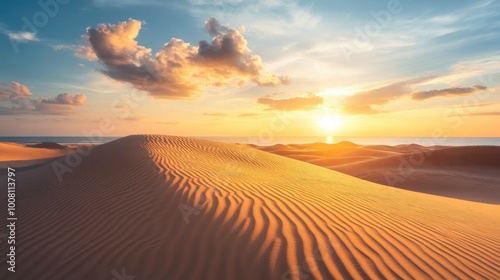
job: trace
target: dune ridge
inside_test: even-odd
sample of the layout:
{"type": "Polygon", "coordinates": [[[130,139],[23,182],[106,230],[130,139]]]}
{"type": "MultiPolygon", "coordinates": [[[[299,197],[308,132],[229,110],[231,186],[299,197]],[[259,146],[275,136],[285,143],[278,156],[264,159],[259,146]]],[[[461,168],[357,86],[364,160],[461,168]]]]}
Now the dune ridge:
{"type": "MultiPolygon", "coordinates": [[[[65,146],[57,143],[49,142],[28,145],[8,142],[0,142],[0,168],[6,168],[10,166],[22,167],[26,167],[39,165],[52,159],[66,155],[66,154],[75,152],[78,148],[78,146],[65,146]]],[[[80,146],[86,146],[85,144],[80,146]]]]}
{"type": "Polygon", "coordinates": [[[485,203],[500,204],[500,146],[465,146],[459,147],[437,146],[424,147],[417,144],[392,146],[377,145],[363,146],[352,144],[348,145],[344,142],[336,144],[315,143],[311,144],[286,145],[278,145],[265,147],[253,146],[255,148],[272,153],[307,162],[373,182],[414,191],[485,203]]]}
{"type": "MultiPolygon", "coordinates": [[[[374,184],[338,172],[238,145],[170,136],[140,135],[126,137],[97,147],[60,183],[54,174],[50,163],[18,173],[19,221],[18,240],[22,240],[18,247],[19,270],[16,274],[17,279],[112,279],[112,270],[123,271],[140,279],[361,279],[491,279],[498,278],[500,267],[500,211],[498,206],[429,195],[374,184]],[[181,211],[182,207],[194,211],[186,220],[181,211]]],[[[5,264],[6,257],[2,254],[0,261],[5,264]]],[[[6,202],[5,191],[0,198],[6,202]]],[[[5,220],[5,213],[1,212],[0,218],[5,220]]]]}

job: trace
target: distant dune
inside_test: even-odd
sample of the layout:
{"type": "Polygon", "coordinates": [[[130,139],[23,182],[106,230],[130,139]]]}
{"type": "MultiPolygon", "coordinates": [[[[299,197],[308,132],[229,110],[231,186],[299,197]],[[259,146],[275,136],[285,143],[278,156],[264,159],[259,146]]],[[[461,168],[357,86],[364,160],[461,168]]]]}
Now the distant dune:
{"type": "Polygon", "coordinates": [[[32,144],[26,145],[26,147],[38,148],[51,149],[66,149],[66,146],[53,142],[40,142],[42,143],[32,144]]]}
{"type": "Polygon", "coordinates": [[[449,147],[441,146],[425,147],[413,144],[412,145],[384,146],[380,145],[362,146],[347,142],[342,142],[334,145],[321,143],[293,145],[278,145],[266,147],[253,147],[269,152],[311,163],[377,183],[415,191],[487,203],[500,204],[500,146],[479,146],[449,147]]]}
{"type": "Polygon", "coordinates": [[[43,163],[48,159],[62,156],[68,153],[66,150],[61,148],[57,149],[52,148],[45,145],[38,145],[34,147],[30,147],[22,144],[0,142],[0,168],[5,168],[14,165],[20,167],[43,163]]]}
{"type": "MultiPolygon", "coordinates": [[[[498,279],[500,268],[500,209],[498,205],[480,203],[387,187],[307,163],[264,152],[247,146],[168,136],[129,136],[94,148],[91,154],[82,157],[81,163],[70,168],[59,182],[52,165],[68,165],[64,157],[35,168],[17,173],[18,220],[17,279],[29,280],[58,279],[117,279],[116,274],[134,276],[136,280],[151,279],[459,279],[498,279]]],[[[274,152],[289,156],[301,156],[322,161],[335,154],[340,158],[332,160],[332,166],[348,165],[350,161],[341,157],[359,157],[358,164],[410,152],[423,151],[424,147],[367,148],[365,153],[342,151],[346,146],[327,151],[317,145],[290,155],[290,149],[301,150],[296,147],[282,147],[274,152]]],[[[446,165],[449,150],[437,148],[431,164],[446,165]]],[[[467,169],[474,169],[477,162],[469,158],[460,164],[467,169]]],[[[10,279],[6,269],[1,269],[0,279],[10,279]]],[[[6,221],[6,211],[0,211],[0,220],[6,221]]],[[[6,191],[0,193],[1,202],[6,201],[6,191]]],[[[1,242],[1,252],[6,252],[6,242],[1,242]]],[[[2,253],[0,262],[5,264],[7,255],[2,253]]],[[[495,166],[485,159],[486,169],[495,166]]],[[[7,182],[5,175],[0,175],[0,181],[7,182]]],[[[351,144],[344,143],[348,147],[357,148],[351,144]]]]}

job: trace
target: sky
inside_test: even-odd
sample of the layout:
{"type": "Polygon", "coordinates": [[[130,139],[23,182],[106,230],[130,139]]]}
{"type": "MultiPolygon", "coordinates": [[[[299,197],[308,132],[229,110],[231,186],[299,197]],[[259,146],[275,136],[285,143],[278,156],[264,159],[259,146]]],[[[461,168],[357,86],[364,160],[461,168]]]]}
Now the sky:
{"type": "Polygon", "coordinates": [[[188,136],[251,136],[264,138],[288,136],[401,137],[500,137],[500,0],[440,1],[383,0],[377,1],[195,0],[86,0],[5,1],[1,4],[0,29],[0,136],[121,136],[133,134],[162,134],[188,136]]]}

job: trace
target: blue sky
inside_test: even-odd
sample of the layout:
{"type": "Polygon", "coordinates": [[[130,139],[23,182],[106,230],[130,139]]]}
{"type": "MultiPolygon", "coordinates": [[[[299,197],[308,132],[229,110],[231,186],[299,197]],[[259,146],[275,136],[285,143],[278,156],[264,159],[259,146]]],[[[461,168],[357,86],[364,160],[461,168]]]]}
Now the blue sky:
{"type": "MultiPolygon", "coordinates": [[[[253,135],[266,122],[273,110],[280,107],[260,103],[259,98],[272,98],[275,104],[291,104],[290,110],[298,120],[278,135],[315,135],[325,133],[320,129],[303,129],[323,114],[341,114],[345,125],[335,133],[350,136],[371,135],[366,128],[380,125],[388,136],[398,136],[397,130],[404,123],[395,123],[387,129],[387,121],[401,115],[403,120],[417,114],[425,120],[441,119],[442,111],[462,104],[465,97],[484,91],[478,84],[493,92],[480,105],[466,125],[452,134],[457,136],[490,135],[473,129],[480,124],[498,123],[500,73],[500,1],[322,1],[249,1],[231,0],[145,1],[129,0],[59,1],[42,1],[58,11],[49,15],[37,1],[14,1],[2,3],[2,15],[0,19],[0,83],[6,93],[0,103],[5,108],[2,118],[11,122],[1,125],[2,133],[8,135],[34,135],[38,134],[79,135],[85,127],[92,127],[101,119],[112,119],[118,128],[111,134],[120,135],[167,130],[173,134],[190,135],[253,135]],[[175,100],[171,95],[147,92],[139,107],[131,108],[126,118],[120,118],[109,108],[121,93],[135,90],[146,91],[133,82],[112,77],[100,70],[119,71],[101,58],[90,60],[75,54],[78,47],[84,45],[88,27],[95,30],[99,24],[116,24],[134,19],[142,23],[136,40],[138,45],[151,50],[152,58],[172,38],[178,38],[196,47],[201,40],[211,41],[213,37],[204,30],[206,19],[213,17],[222,25],[240,31],[247,43],[246,48],[261,59],[266,73],[288,77],[289,82],[267,86],[259,85],[255,76],[242,86],[203,86],[197,98],[175,100]],[[26,86],[31,94],[31,103],[20,103],[7,92],[12,92],[13,82],[26,86]],[[404,90],[398,87],[395,93],[376,90],[399,82],[412,80],[419,77],[435,77],[418,83],[410,82],[404,90]],[[422,101],[411,99],[412,92],[433,90],[437,97],[422,101]],[[307,106],[295,106],[293,102],[311,102],[310,96],[321,96],[321,104],[311,103],[307,106]],[[366,98],[352,106],[353,96],[365,94],[366,98]],[[86,95],[82,104],[71,99],[76,94],[86,95]],[[237,116],[250,114],[255,117],[242,119],[237,116]],[[51,106],[40,110],[42,102],[51,106]],[[56,105],[68,106],[63,111],[60,106],[53,112],[56,105]],[[168,128],[160,127],[161,123],[170,124],[168,128]]],[[[415,131],[406,131],[399,136],[427,135],[432,128],[420,125],[415,131]]],[[[90,46],[97,53],[96,46],[90,46]]]]}

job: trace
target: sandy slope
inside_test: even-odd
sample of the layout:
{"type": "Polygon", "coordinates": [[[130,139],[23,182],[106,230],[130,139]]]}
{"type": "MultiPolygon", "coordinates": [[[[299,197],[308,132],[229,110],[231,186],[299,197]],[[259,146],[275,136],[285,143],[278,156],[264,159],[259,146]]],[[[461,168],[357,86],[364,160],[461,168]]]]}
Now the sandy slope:
{"type": "Polygon", "coordinates": [[[59,157],[67,154],[67,153],[72,151],[72,149],[68,149],[64,146],[48,145],[43,145],[39,144],[34,147],[29,147],[25,145],[16,143],[0,142],[0,168],[11,167],[22,167],[37,164],[43,163],[49,159],[59,157]]]}
{"type": "Polygon", "coordinates": [[[262,150],[318,165],[376,183],[415,191],[487,203],[500,204],[500,147],[492,146],[450,147],[441,146],[425,147],[417,145],[401,145],[393,147],[380,145],[362,146],[347,142],[332,145],[321,143],[293,145],[278,145],[266,147],[253,146],[262,150]]]}
{"type": "Polygon", "coordinates": [[[26,145],[14,143],[2,142],[0,145],[0,161],[12,161],[29,160],[47,158],[60,156],[66,154],[65,149],[51,149],[43,147],[27,147],[26,145]]]}
{"type": "MultiPolygon", "coordinates": [[[[18,173],[18,270],[14,279],[112,279],[123,273],[137,279],[368,279],[498,279],[500,275],[500,206],[459,200],[385,187],[320,167],[242,146],[176,137],[152,136],[130,136],[98,147],[59,182],[50,164],[18,173]],[[178,208],[197,207],[196,213],[185,219],[178,208]]],[[[1,242],[0,279],[9,279],[5,267],[5,242],[1,242]]],[[[0,197],[3,206],[7,192],[1,192],[0,197]]],[[[2,210],[0,220],[5,221],[6,215],[2,210]]],[[[6,182],[5,176],[0,176],[0,181],[6,182]]]]}

